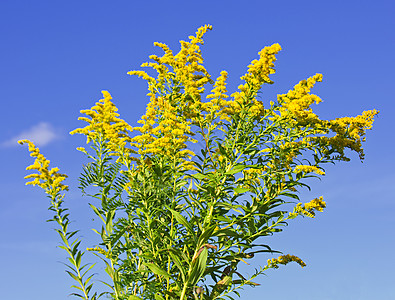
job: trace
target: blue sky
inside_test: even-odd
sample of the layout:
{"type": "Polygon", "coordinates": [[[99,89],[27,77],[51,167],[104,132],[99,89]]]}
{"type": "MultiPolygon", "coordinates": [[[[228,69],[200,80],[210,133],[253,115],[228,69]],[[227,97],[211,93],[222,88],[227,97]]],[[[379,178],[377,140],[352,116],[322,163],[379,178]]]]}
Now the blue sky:
{"type": "MultiPolygon", "coordinates": [[[[229,90],[235,88],[249,63],[264,46],[278,42],[282,47],[276,65],[275,84],[263,89],[263,101],[270,101],[278,93],[285,93],[297,82],[318,72],[324,74],[324,80],[313,89],[324,101],[315,109],[322,118],[354,116],[365,110],[376,109],[381,111],[365,142],[366,159],[362,164],[355,153],[351,155],[353,161],[329,166],[322,182],[312,181],[313,192],[301,191],[304,202],[323,194],[328,208],[315,219],[297,219],[281,233],[265,241],[275,249],[300,256],[307,264],[306,269],[290,264],[277,270],[271,270],[259,279],[260,288],[246,288],[240,299],[366,300],[377,299],[395,299],[395,236],[394,139],[393,122],[395,113],[393,87],[395,63],[394,56],[395,3],[391,1],[205,1],[45,1],[2,0],[0,4],[0,60],[1,104],[0,158],[1,162],[0,259],[1,264],[0,281],[2,299],[31,300],[69,299],[71,281],[64,271],[65,252],[55,247],[59,244],[57,235],[52,229],[54,224],[44,222],[51,217],[48,200],[40,189],[24,185],[25,167],[32,162],[26,148],[14,144],[17,139],[26,136],[36,141],[45,155],[69,177],[68,184],[72,187],[66,198],[74,228],[82,229],[80,236],[95,241],[95,235],[89,231],[93,223],[87,200],[78,193],[77,180],[84,157],[74,148],[85,143],[82,136],[69,136],[68,132],[80,126],[79,110],[91,107],[101,96],[100,90],[109,90],[123,118],[133,125],[144,112],[148,100],[145,81],[125,74],[148,60],[148,55],[161,52],[153,47],[153,41],[165,42],[173,49],[178,49],[178,41],[188,37],[204,24],[213,24],[214,30],[206,34],[203,52],[206,67],[215,78],[223,68],[229,72],[229,90]]],[[[256,257],[250,268],[266,263],[267,256],[256,257]]],[[[99,265],[96,271],[103,274],[103,266],[99,265]]]]}

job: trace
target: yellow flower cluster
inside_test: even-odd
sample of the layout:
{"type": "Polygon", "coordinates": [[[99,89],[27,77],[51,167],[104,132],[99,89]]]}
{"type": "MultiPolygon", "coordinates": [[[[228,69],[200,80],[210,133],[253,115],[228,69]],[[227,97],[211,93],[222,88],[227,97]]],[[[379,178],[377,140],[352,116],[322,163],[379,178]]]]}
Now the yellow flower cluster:
{"type": "Polygon", "coordinates": [[[203,86],[207,83],[212,81],[209,74],[203,65],[203,60],[200,49],[198,44],[204,44],[202,37],[207,31],[212,29],[212,25],[206,25],[199,28],[195,36],[190,36],[190,42],[180,41],[182,47],[179,53],[175,57],[175,61],[176,63],[173,68],[176,76],[176,80],[184,85],[184,91],[185,95],[190,95],[194,99],[200,99],[200,94],[204,92],[203,86]],[[195,72],[203,73],[203,75],[195,74],[195,72]]]}
{"type": "Polygon", "coordinates": [[[264,106],[262,101],[256,100],[258,99],[253,99],[252,104],[248,109],[248,114],[251,118],[255,118],[264,116],[265,112],[264,106]]]}
{"type": "MultiPolygon", "coordinates": [[[[190,36],[190,42],[180,41],[181,50],[175,55],[165,43],[154,43],[165,52],[161,57],[155,55],[149,56],[152,61],[141,66],[153,68],[159,74],[155,79],[142,71],[130,71],[129,74],[142,77],[148,81],[150,102],[145,118],[140,121],[143,126],[135,129],[141,132],[140,136],[134,138],[133,143],[138,149],[140,153],[150,154],[165,153],[169,154],[184,149],[187,141],[193,141],[190,127],[194,125],[199,127],[210,126],[210,130],[218,129],[223,131],[223,120],[230,122],[234,116],[244,112],[243,118],[250,118],[259,122],[265,114],[271,113],[270,121],[283,122],[294,128],[305,127],[305,134],[301,137],[303,144],[283,147],[289,148],[283,163],[285,167],[289,169],[294,158],[300,149],[304,149],[304,145],[313,148],[319,146],[324,152],[333,149],[339,154],[338,159],[346,160],[343,149],[348,148],[357,152],[363,158],[362,142],[365,131],[371,127],[376,111],[368,111],[355,118],[343,118],[330,121],[320,120],[311,108],[312,104],[322,102],[319,97],[310,93],[316,82],[322,82],[322,74],[317,74],[300,82],[286,94],[278,95],[278,106],[271,103],[273,110],[265,108],[262,101],[256,99],[257,93],[264,83],[273,83],[269,76],[275,72],[274,65],[277,53],[281,50],[281,46],[276,43],[259,51],[259,58],[252,61],[246,74],[240,78],[246,82],[239,86],[239,90],[228,97],[226,88],[227,72],[223,70],[220,75],[214,83],[203,64],[203,60],[199,44],[203,44],[203,35],[212,28],[209,24],[198,29],[195,36],[190,36]],[[202,102],[201,95],[207,82],[215,84],[207,98],[209,102],[202,102]],[[331,131],[336,134],[331,137],[325,137],[331,131]]],[[[306,167],[298,166],[295,172],[315,172],[320,175],[325,174],[322,170],[312,167],[306,167]]],[[[300,143],[299,139],[292,143],[300,143]]],[[[188,151],[189,156],[194,155],[188,151]]]]}
{"type": "MultiPolygon", "coordinates": [[[[146,113],[139,122],[143,126],[132,128],[142,134],[131,138],[132,145],[138,148],[138,154],[163,154],[180,158],[190,157],[195,154],[186,148],[186,142],[197,142],[191,138],[193,134],[190,129],[191,125],[195,125],[208,120],[203,118],[202,113],[218,110],[223,100],[227,97],[225,84],[227,73],[223,71],[216,82],[210,98],[214,98],[212,102],[206,103],[201,102],[201,95],[204,91],[204,85],[209,82],[213,83],[203,64],[203,60],[199,44],[203,44],[202,36],[212,28],[209,24],[198,29],[195,36],[190,36],[190,42],[180,41],[181,49],[175,56],[167,45],[162,43],[154,43],[164,50],[164,55],[160,57],[153,55],[149,57],[155,62],[144,63],[142,67],[150,67],[158,72],[157,78],[153,78],[141,71],[131,71],[127,74],[140,76],[148,81],[150,101],[146,113]]],[[[191,164],[185,161],[185,167],[192,168],[191,164]]]]}
{"type": "Polygon", "coordinates": [[[304,126],[310,128],[309,134],[326,134],[331,131],[336,134],[332,137],[320,136],[311,136],[306,139],[310,144],[317,144],[324,148],[328,146],[336,150],[339,154],[336,159],[345,160],[349,160],[344,153],[345,148],[355,151],[359,154],[361,160],[364,158],[362,143],[367,129],[371,129],[374,120],[374,116],[378,114],[377,110],[364,111],[361,116],[340,118],[333,120],[320,120],[316,114],[312,110],[310,106],[314,103],[318,104],[322,100],[317,96],[309,93],[316,82],[322,82],[322,74],[316,74],[316,75],[300,82],[290,91],[286,94],[278,95],[278,101],[281,106],[279,109],[280,116],[275,115],[273,119],[280,118],[287,119],[291,126],[304,126]]]}
{"type": "Polygon", "coordinates": [[[162,96],[165,91],[167,86],[174,84],[180,88],[183,88],[183,98],[189,98],[195,100],[200,100],[200,94],[204,92],[204,85],[212,81],[209,74],[203,65],[203,60],[199,44],[204,44],[202,37],[207,31],[212,29],[212,25],[205,25],[198,29],[195,36],[190,36],[190,42],[180,40],[181,50],[175,56],[165,43],[154,43],[154,45],[163,49],[165,53],[161,58],[153,54],[149,58],[155,61],[142,64],[141,67],[150,67],[154,69],[158,72],[158,77],[156,80],[149,76],[145,72],[139,71],[131,71],[127,73],[130,75],[137,75],[142,77],[148,81],[150,93],[149,94],[151,97],[158,93],[162,96]]]}
{"type": "MultiPolygon", "coordinates": [[[[141,76],[148,81],[150,101],[146,113],[139,122],[142,126],[132,128],[142,134],[131,138],[132,146],[138,147],[138,154],[151,155],[162,154],[182,158],[190,157],[195,154],[186,148],[186,142],[197,142],[191,138],[193,134],[190,129],[191,125],[198,124],[203,120],[202,112],[212,111],[212,103],[201,103],[201,95],[204,91],[204,85],[209,82],[213,83],[203,65],[203,60],[199,44],[203,44],[202,36],[212,28],[209,24],[198,29],[195,36],[190,36],[190,42],[180,41],[181,47],[180,51],[174,55],[167,45],[162,43],[155,43],[155,45],[163,49],[164,55],[160,57],[153,55],[149,57],[155,62],[144,63],[142,67],[150,67],[158,72],[157,78],[153,78],[141,71],[131,71],[127,74],[141,76]]],[[[221,98],[226,98],[225,91],[226,72],[221,74],[212,92],[218,105],[221,98]]],[[[185,161],[185,167],[192,168],[192,163],[185,161]]]]}
{"type": "Polygon", "coordinates": [[[372,128],[372,124],[374,120],[374,116],[379,112],[375,110],[365,111],[359,116],[352,118],[349,117],[339,118],[331,121],[331,128],[334,129],[336,128],[336,132],[345,134],[346,132],[352,139],[356,140],[361,139],[361,137],[365,135],[365,130],[372,128]]]}
{"type": "Polygon", "coordinates": [[[77,119],[85,121],[89,124],[85,127],[76,129],[70,132],[71,135],[76,133],[83,134],[87,137],[87,142],[101,138],[108,142],[109,149],[116,151],[120,149],[125,148],[126,142],[130,142],[129,132],[133,130],[131,126],[125,121],[119,118],[118,110],[116,106],[112,102],[110,93],[106,91],[102,91],[103,96],[104,98],[99,100],[91,109],[79,111],[89,117],[80,117],[77,119]]]}
{"type": "Polygon", "coordinates": [[[313,218],[315,217],[315,211],[320,211],[321,213],[326,206],[326,202],[324,201],[322,196],[318,198],[316,198],[307,203],[303,205],[300,203],[297,204],[292,213],[290,213],[290,216],[304,215],[308,217],[313,218]]]}
{"type": "Polygon", "coordinates": [[[329,128],[337,134],[333,137],[320,137],[319,140],[322,144],[326,145],[330,145],[336,149],[340,154],[343,159],[344,157],[344,148],[348,148],[355,151],[359,154],[360,159],[364,159],[364,153],[362,147],[362,143],[365,139],[364,137],[366,130],[371,129],[374,121],[374,116],[380,112],[376,110],[371,110],[369,111],[364,111],[361,115],[354,117],[347,117],[335,119],[330,121],[328,125],[329,128]]]}
{"type": "Polygon", "coordinates": [[[202,104],[202,109],[211,113],[211,119],[214,119],[218,117],[222,120],[230,121],[229,113],[233,111],[233,108],[229,105],[234,101],[226,101],[225,99],[229,97],[226,93],[227,92],[226,85],[226,81],[229,74],[225,71],[221,71],[220,75],[217,79],[211,92],[206,98],[208,99],[212,99],[210,102],[202,104]]]}
{"type": "Polygon", "coordinates": [[[313,210],[317,210],[318,211],[323,212],[323,210],[326,206],[325,200],[324,202],[322,196],[318,198],[316,198],[314,199],[304,205],[304,209],[309,211],[313,210]]]}
{"type": "MultiPolygon", "coordinates": [[[[264,83],[273,83],[268,76],[275,73],[274,64],[276,60],[275,55],[281,50],[281,46],[278,44],[273,44],[273,45],[266,47],[259,52],[259,60],[253,60],[249,66],[246,74],[240,78],[246,82],[246,83],[238,87],[240,91],[235,92],[231,95],[234,100],[228,101],[223,103],[226,108],[222,111],[229,115],[237,114],[241,111],[242,107],[248,103],[252,102],[248,110],[248,114],[253,118],[264,114],[264,110],[263,103],[255,99],[256,94],[264,83]]],[[[230,119],[225,117],[222,119],[230,119]]]]}
{"type": "Polygon", "coordinates": [[[186,149],[186,141],[197,142],[188,136],[192,134],[189,123],[183,117],[178,115],[177,107],[171,105],[170,101],[163,97],[154,97],[147,106],[147,109],[146,113],[139,122],[142,126],[132,128],[135,130],[140,132],[142,134],[136,136],[131,139],[131,144],[138,148],[138,154],[163,154],[167,156],[172,156],[182,158],[187,156],[191,157],[195,154],[191,151],[186,149]]]}
{"type": "Polygon", "coordinates": [[[225,100],[228,96],[226,93],[226,86],[227,72],[223,70],[216,81],[213,88],[207,98],[212,100],[208,102],[201,102],[201,95],[204,91],[204,85],[208,83],[213,83],[209,74],[202,64],[203,60],[199,44],[203,44],[202,36],[210,29],[212,29],[211,25],[206,25],[199,28],[195,36],[190,36],[190,42],[180,41],[181,45],[181,49],[175,56],[166,44],[160,43],[155,43],[155,45],[161,47],[165,53],[160,57],[153,55],[149,57],[155,62],[144,63],[142,67],[150,67],[156,70],[158,74],[156,79],[151,77],[146,73],[142,71],[131,71],[127,74],[141,76],[148,81],[151,99],[151,101],[155,101],[156,95],[164,96],[171,91],[173,98],[170,102],[177,98],[177,106],[182,110],[185,117],[191,120],[191,124],[197,125],[204,120],[209,122],[219,117],[220,119],[230,121],[231,116],[240,112],[247,99],[253,103],[248,109],[249,116],[253,117],[262,116],[264,113],[264,107],[262,102],[255,99],[256,94],[263,83],[273,83],[268,76],[276,71],[274,69],[275,56],[281,49],[280,45],[276,44],[265,48],[259,52],[259,59],[252,61],[248,68],[248,72],[241,78],[247,82],[243,85],[239,86],[240,91],[232,94],[233,99],[229,101],[225,100]],[[203,117],[204,112],[209,114],[203,117]]]}
{"type": "Polygon", "coordinates": [[[294,172],[297,173],[309,173],[313,172],[319,175],[325,175],[325,172],[320,169],[319,168],[315,166],[305,165],[299,165],[295,167],[294,172]]]}
{"type": "Polygon", "coordinates": [[[288,254],[286,255],[282,255],[277,258],[270,259],[269,258],[267,262],[269,267],[276,268],[278,268],[278,264],[282,264],[285,265],[293,261],[297,263],[302,267],[305,267],[306,265],[301,259],[296,256],[288,254]]]}
{"type": "Polygon", "coordinates": [[[220,100],[223,99],[221,100],[228,98],[228,95],[226,95],[227,90],[226,89],[226,80],[229,74],[225,71],[221,71],[220,75],[217,79],[214,85],[214,88],[211,90],[211,94],[207,95],[206,99],[211,99],[211,98],[215,99],[211,102],[214,104],[220,104],[220,100]]]}
{"type": "MultiPolygon", "coordinates": [[[[243,170],[244,178],[244,180],[249,182],[249,184],[255,184],[259,185],[260,184],[260,180],[259,176],[264,172],[264,169],[249,168],[251,169],[247,169],[243,170]]],[[[247,185],[243,187],[248,187],[248,185],[247,185]]]]}
{"type": "Polygon", "coordinates": [[[317,74],[305,80],[300,81],[295,87],[286,94],[277,95],[278,101],[282,106],[280,109],[280,113],[282,117],[293,119],[297,123],[302,125],[319,123],[320,122],[319,118],[315,115],[310,107],[314,103],[318,104],[322,101],[319,97],[310,93],[311,89],[312,89],[316,82],[322,82],[322,74],[317,74]]]}
{"type": "Polygon", "coordinates": [[[270,46],[264,48],[258,53],[260,57],[258,60],[253,60],[248,67],[248,71],[245,75],[240,78],[246,81],[246,84],[250,86],[254,91],[258,91],[265,82],[271,84],[274,82],[269,78],[269,74],[275,74],[274,63],[276,59],[275,55],[281,50],[281,46],[277,43],[270,46]]]}
{"type": "Polygon", "coordinates": [[[127,73],[130,75],[135,75],[144,79],[145,80],[155,82],[155,79],[149,76],[146,72],[142,71],[135,70],[137,71],[131,71],[127,73]]]}
{"type": "Polygon", "coordinates": [[[47,159],[40,153],[39,148],[34,145],[34,143],[28,140],[21,140],[17,142],[21,145],[27,143],[29,147],[30,156],[35,158],[35,162],[31,165],[26,168],[26,170],[37,170],[39,174],[31,174],[26,176],[25,179],[33,178],[33,180],[25,184],[28,185],[37,185],[44,189],[47,193],[53,196],[62,190],[68,190],[68,186],[61,183],[63,181],[67,178],[67,175],[58,173],[59,169],[56,167],[49,170],[50,161],[47,159]]]}

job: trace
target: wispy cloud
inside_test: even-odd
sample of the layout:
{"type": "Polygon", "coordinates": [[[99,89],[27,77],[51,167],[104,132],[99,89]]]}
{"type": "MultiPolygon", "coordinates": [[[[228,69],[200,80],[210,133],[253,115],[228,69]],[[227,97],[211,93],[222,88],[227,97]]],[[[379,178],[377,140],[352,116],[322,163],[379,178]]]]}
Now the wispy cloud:
{"type": "Polygon", "coordinates": [[[17,146],[17,141],[23,139],[27,139],[32,141],[38,146],[44,146],[48,144],[59,137],[59,135],[53,127],[52,125],[46,122],[42,122],[24,131],[17,135],[0,144],[4,147],[8,147],[17,146]]]}

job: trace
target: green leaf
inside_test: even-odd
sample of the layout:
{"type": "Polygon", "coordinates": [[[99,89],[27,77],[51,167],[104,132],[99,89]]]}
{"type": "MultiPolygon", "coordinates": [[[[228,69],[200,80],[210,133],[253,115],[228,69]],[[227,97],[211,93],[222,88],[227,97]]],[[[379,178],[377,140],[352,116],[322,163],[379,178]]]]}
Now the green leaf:
{"type": "Polygon", "coordinates": [[[220,203],[215,204],[219,207],[223,207],[227,209],[228,210],[233,210],[241,214],[243,214],[243,212],[239,209],[238,208],[246,209],[245,208],[245,206],[241,205],[235,205],[230,203],[224,202],[220,203]]]}
{"type": "Polygon", "coordinates": [[[90,206],[97,216],[99,216],[103,222],[104,223],[106,223],[102,215],[97,208],[93,205],[89,203],[90,206]]]}
{"type": "Polygon", "coordinates": [[[206,175],[199,173],[195,173],[197,174],[190,175],[194,178],[200,180],[202,180],[206,178],[206,175]]]}
{"type": "Polygon", "coordinates": [[[71,293],[70,295],[71,295],[82,298],[82,299],[86,299],[85,296],[75,293],[71,293]]]}
{"type": "Polygon", "coordinates": [[[170,212],[171,210],[171,212],[175,218],[177,222],[185,226],[190,233],[195,237],[195,232],[194,232],[192,227],[190,223],[179,213],[175,211],[168,207],[167,207],[170,212]]]}
{"type": "Polygon", "coordinates": [[[163,296],[158,293],[156,293],[154,297],[155,297],[155,300],[164,300],[163,296]]]}
{"type": "Polygon", "coordinates": [[[84,281],[83,285],[86,286],[87,286],[87,285],[89,282],[93,277],[94,276],[97,274],[92,274],[84,281]]]}
{"type": "Polygon", "coordinates": [[[188,184],[188,181],[185,180],[178,182],[175,186],[178,190],[179,188],[184,186],[188,184]]]}
{"type": "Polygon", "coordinates": [[[217,282],[212,291],[210,295],[210,299],[216,299],[232,282],[232,277],[230,276],[226,276],[217,282]]]}
{"type": "Polygon", "coordinates": [[[163,172],[162,173],[162,168],[159,166],[155,164],[154,165],[153,163],[152,168],[157,176],[160,177],[162,176],[163,172]]]}
{"type": "Polygon", "coordinates": [[[110,236],[109,238],[109,242],[111,242],[111,245],[114,246],[122,236],[126,230],[127,229],[125,226],[121,228],[117,233],[110,236]]]}
{"type": "Polygon", "coordinates": [[[215,224],[205,229],[201,235],[199,237],[198,242],[198,246],[199,248],[205,244],[206,244],[208,240],[212,235],[217,226],[217,224],[215,224]]]}
{"type": "Polygon", "coordinates": [[[55,229],[59,234],[61,238],[65,245],[69,244],[68,243],[68,242],[65,236],[61,230],[57,229],[55,229]]]}
{"type": "Polygon", "coordinates": [[[107,185],[103,190],[103,194],[102,192],[103,196],[107,195],[107,194],[109,191],[112,185],[110,184],[111,185],[107,185]]]}
{"type": "Polygon", "coordinates": [[[298,200],[300,200],[299,196],[293,193],[287,192],[283,192],[278,195],[280,196],[284,196],[292,198],[298,200]]]}
{"type": "Polygon", "coordinates": [[[108,275],[113,278],[114,272],[113,268],[111,267],[107,261],[103,261],[106,263],[106,267],[105,270],[108,275]]]}
{"type": "Polygon", "coordinates": [[[88,269],[86,269],[82,275],[83,278],[87,273],[87,272],[93,268],[96,264],[97,263],[92,263],[94,264],[86,264],[79,270],[82,270],[87,266],[89,265],[88,269]]]}
{"type": "Polygon", "coordinates": [[[247,188],[236,187],[235,189],[234,187],[234,192],[236,193],[240,193],[238,194],[243,193],[249,191],[249,189],[247,188]]]}
{"type": "Polygon", "coordinates": [[[227,229],[221,229],[215,232],[215,236],[222,237],[220,236],[225,236],[230,237],[230,236],[234,237],[238,237],[240,236],[237,232],[236,233],[234,229],[230,228],[225,228],[227,229]]]}
{"type": "Polygon", "coordinates": [[[81,251],[77,251],[79,252],[77,253],[75,261],[76,261],[76,266],[79,270],[80,268],[81,258],[82,254],[81,251]]]}
{"type": "Polygon", "coordinates": [[[114,216],[116,211],[115,210],[111,210],[106,213],[106,230],[108,234],[111,234],[113,231],[113,222],[114,216]]]}
{"type": "Polygon", "coordinates": [[[174,253],[173,254],[171,250],[170,249],[169,254],[174,263],[180,271],[181,277],[183,282],[185,282],[186,270],[185,270],[179,257],[174,253]]]}
{"type": "Polygon", "coordinates": [[[168,279],[172,278],[171,277],[166,271],[160,268],[160,267],[153,263],[149,263],[145,262],[143,264],[148,267],[151,271],[157,275],[162,276],[163,276],[168,279]]]}
{"type": "Polygon", "coordinates": [[[242,164],[238,164],[236,165],[230,170],[225,173],[225,175],[232,175],[237,173],[241,171],[247,167],[247,166],[242,164]]]}
{"type": "Polygon", "coordinates": [[[77,289],[81,291],[83,291],[82,287],[74,285],[71,285],[71,288],[73,288],[77,289]]]}
{"type": "Polygon", "coordinates": [[[69,232],[66,234],[67,239],[71,239],[71,236],[72,238],[75,234],[79,232],[78,229],[77,231],[69,232]]]}
{"type": "Polygon", "coordinates": [[[78,282],[79,282],[79,278],[75,275],[69,271],[67,269],[66,271],[72,278],[78,282]]]}
{"type": "Polygon", "coordinates": [[[141,300],[143,299],[139,297],[134,295],[130,295],[128,298],[128,300],[141,300]]]}
{"type": "Polygon", "coordinates": [[[78,248],[81,242],[81,241],[76,240],[76,241],[73,242],[72,245],[77,241],[79,241],[73,246],[72,251],[73,256],[75,256],[78,251],[78,248]]]}
{"type": "Polygon", "coordinates": [[[196,285],[196,284],[202,276],[203,275],[206,268],[208,253],[207,247],[203,247],[203,249],[199,255],[197,260],[193,263],[190,280],[189,281],[191,285],[192,286],[196,285]]]}
{"type": "Polygon", "coordinates": [[[222,143],[217,142],[218,149],[220,153],[221,154],[225,156],[226,156],[226,152],[225,148],[220,144],[222,143]]]}

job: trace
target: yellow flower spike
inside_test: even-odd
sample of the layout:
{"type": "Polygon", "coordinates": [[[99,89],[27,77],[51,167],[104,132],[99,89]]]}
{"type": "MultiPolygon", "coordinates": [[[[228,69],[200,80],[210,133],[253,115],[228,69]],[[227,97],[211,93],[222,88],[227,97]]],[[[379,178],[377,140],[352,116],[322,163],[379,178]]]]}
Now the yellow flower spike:
{"type": "Polygon", "coordinates": [[[175,56],[166,44],[155,42],[154,45],[160,47],[166,53],[161,57],[152,54],[149,58],[156,62],[145,63],[140,66],[145,67],[150,67],[157,71],[158,75],[156,79],[151,77],[143,71],[131,71],[127,73],[131,75],[136,75],[148,81],[149,96],[151,96],[151,102],[157,96],[162,95],[164,90],[168,89],[172,85],[178,85],[180,90],[183,89],[181,93],[181,102],[189,101],[192,99],[195,101],[200,101],[200,96],[204,91],[204,85],[211,81],[210,76],[202,64],[203,60],[198,44],[203,44],[202,38],[205,32],[213,27],[206,25],[198,29],[195,36],[190,37],[191,42],[180,41],[181,49],[175,56]]]}
{"type": "Polygon", "coordinates": [[[295,208],[293,212],[289,214],[291,216],[289,217],[294,217],[296,215],[303,215],[311,218],[315,218],[315,211],[323,212],[323,209],[326,208],[326,202],[324,201],[322,196],[314,199],[309,202],[302,205],[302,203],[298,203],[295,208]]]}
{"type": "MultiPolygon", "coordinates": [[[[125,147],[126,143],[130,141],[129,132],[133,131],[132,127],[123,120],[119,118],[118,110],[116,106],[112,102],[112,97],[108,91],[102,91],[102,93],[104,98],[99,100],[91,109],[79,111],[91,118],[81,117],[78,119],[85,121],[90,124],[83,128],[76,129],[70,132],[71,135],[76,133],[83,134],[87,137],[87,144],[92,140],[97,140],[101,135],[108,143],[108,147],[114,151],[125,147]]],[[[85,152],[80,147],[79,151],[85,152]]]]}
{"type": "Polygon", "coordinates": [[[269,259],[268,258],[267,264],[268,262],[268,267],[277,268],[278,268],[278,264],[282,264],[285,265],[293,261],[299,264],[302,268],[306,266],[306,263],[302,261],[299,257],[292,255],[288,254],[286,255],[282,255],[277,258],[269,259]]]}
{"type": "Polygon", "coordinates": [[[275,55],[281,50],[281,46],[278,44],[274,44],[271,46],[264,48],[258,53],[260,57],[259,60],[254,59],[248,67],[248,71],[245,75],[240,78],[246,81],[251,87],[255,92],[259,90],[263,83],[267,83],[271,84],[274,82],[270,80],[269,75],[275,73],[274,67],[274,63],[276,59],[275,55]]]}
{"type": "Polygon", "coordinates": [[[146,72],[142,71],[130,71],[126,74],[131,75],[135,75],[139,77],[141,77],[145,80],[150,81],[155,81],[155,79],[149,76],[146,72]]]}
{"type": "Polygon", "coordinates": [[[282,117],[285,118],[289,118],[294,120],[294,122],[301,124],[317,124],[324,125],[323,121],[322,121],[311,111],[313,110],[309,107],[314,103],[318,104],[322,101],[319,97],[310,93],[311,90],[316,82],[322,82],[322,74],[317,74],[305,80],[301,81],[291,90],[286,94],[281,94],[277,96],[278,102],[282,105],[279,110],[282,117]]]}
{"type": "Polygon", "coordinates": [[[324,201],[322,196],[318,198],[316,198],[314,199],[304,205],[304,208],[309,211],[316,210],[322,212],[323,210],[326,206],[326,202],[324,201]]]}
{"type": "Polygon", "coordinates": [[[68,186],[61,183],[63,181],[67,178],[67,175],[58,173],[59,169],[56,167],[50,170],[48,169],[50,161],[47,159],[40,153],[39,148],[34,145],[34,143],[28,140],[21,140],[17,142],[22,145],[27,143],[29,147],[30,156],[35,158],[35,162],[30,166],[27,167],[26,170],[37,170],[39,174],[30,174],[24,177],[27,179],[34,178],[34,180],[27,182],[26,185],[37,185],[44,189],[51,195],[55,195],[62,190],[68,190],[68,186]]]}
{"type": "Polygon", "coordinates": [[[195,153],[181,150],[186,148],[186,142],[189,141],[194,142],[194,140],[189,136],[193,134],[190,130],[190,122],[187,122],[179,103],[172,102],[171,98],[164,97],[158,96],[160,97],[152,97],[150,102],[148,103],[146,113],[138,123],[143,125],[134,129],[141,132],[141,135],[134,136],[131,140],[131,144],[138,148],[138,152],[142,154],[147,154],[171,156],[177,158],[184,158],[189,157],[195,153]]]}
{"type": "Polygon", "coordinates": [[[328,122],[328,127],[337,134],[333,137],[329,138],[325,137],[315,138],[322,144],[330,145],[340,152],[340,159],[348,160],[344,155],[344,148],[348,148],[358,153],[361,160],[365,159],[364,158],[364,153],[362,147],[362,143],[364,140],[364,135],[366,134],[366,130],[371,129],[374,121],[374,116],[380,112],[376,110],[372,110],[368,111],[364,111],[361,115],[354,117],[347,117],[335,119],[328,122]]]}
{"type": "Polygon", "coordinates": [[[294,172],[297,173],[311,173],[313,172],[319,175],[325,175],[325,172],[320,169],[319,168],[315,166],[305,165],[299,165],[295,167],[294,172]]]}
{"type": "Polygon", "coordinates": [[[227,92],[226,87],[226,81],[228,73],[225,71],[221,71],[220,75],[215,82],[214,87],[211,91],[211,94],[207,95],[206,99],[213,99],[208,103],[204,103],[203,111],[204,110],[212,114],[212,119],[219,117],[222,119],[230,120],[229,113],[228,115],[229,109],[229,102],[224,100],[229,97],[226,93],[227,92]]]}

